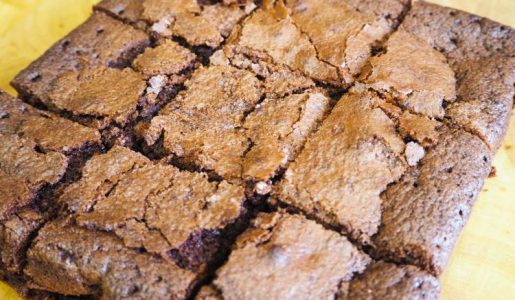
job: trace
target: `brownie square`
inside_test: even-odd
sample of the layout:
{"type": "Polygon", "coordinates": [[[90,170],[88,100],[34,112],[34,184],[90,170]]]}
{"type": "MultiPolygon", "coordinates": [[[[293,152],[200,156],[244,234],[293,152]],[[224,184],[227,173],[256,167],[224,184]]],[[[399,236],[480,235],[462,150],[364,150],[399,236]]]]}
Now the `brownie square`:
{"type": "Polygon", "coordinates": [[[95,156],[86,163],[80,180],[68,186],[59,199],[73,215],[77,225],[95,231],[110,232],[121,240],[126,247],[151,253],[175,262],[180,266],[202,273],[212,261],[216,260],[233,233],[245,219],[246,211],[244,189],[226,182],[210,182],[203,174],[180,171],[173,166],[152,162],[142,155],[125,148],[116,146],[105,154],[95,156]]]}
{"type": "Polygon", "coordinates": [[[239,31],[234,33],[229,43],[250,50],[259,52],[270,57],[278,64],[283,64],[294,70],[300,71],[305,75],[319,81],[336,85],[350,84],[366,62],[374,46],[393,30],[394,24],[386,19],[396,20],[403,10],[398,6],[407,5],[396,1],[384,1],[375,4],[380,8],[370,9],[370,5],[361,5],[355,1],[337,1],[323,2],[312,0],[299,0],[297,1],[268,1],[250,17],[244,20],[239,31]]]}
{"type": "Polygon", "coordinates": [[[276,190],[275,195],[282,202],[300,209],[326,223],[341,228],[350,234],[352,238],[367,243],[371,236],[375,234],[381,219],[381,193],[392,183],[400,179],[406,167],[404,152],[405,144],[401,135],[397,133],[395,121],[391,119],[380,106],[383,101],[379,96],[369,92],[356,89],[342,97],[317,131],[306,143],[303,150],[286,171],[276,190]]]}
{"type": "Polygon", "coordinates": [[[240,236],[226,264],[218,270],[214,283],[225,299],[290,299],[301,298],[307,295],[313,298],[329,298],[335,295],[340,284],[351,279],[354,273],[363,271],[371,259],[358,250],[345,238],[336,233],[326,229],[320,225],[299,215],[292,215],[280,213],[261,214],[254,220],[252,226],[240,236]]]}
{"type": "Polygon", "coordinates": [[[69,296],[87,296],[117,299],[125,298],[134,299],[186,299],[197,279],[195,273],[180,268],[173,263],[147,253],[143,253],[135,249],[128,248],[116,237],[106,232],[84,229],[66,220],[58,220],[47,224],[39,233],[28,253],[28,264],[25,270],[25,274],[29,279],[29,287],[33,289],[42,290],[69,296]]]}
{"type": "Polygon", "coordinates": [[[17,75],[12,84],[23,98],[34,103],[41,103],[50,107],[56,106],[54,102],[49,96],[52,90],[64,91],[75,88],[74,84],[59,86],[59,79],[66,74],[77,72],[90,67],[115,67],[119,68],[127,66],[134,57],[150,44],[150,39],[145,33],[115,20],[102,13],[94,13],[88,20],[50,48],[46,53],[17,75]]]}
{"type": "Polygon", "coordinates": [[[115,17],[141,28],[146,28],[152,33],[162,37],[176,37],[195,47],[205,46],[211,48],[216,48],[221,44],[240,20],[253,11],[256,6],[253,1],[198,1],[194,0],[176,1],[146,0],[126,0],[122,1],[112,0],[104,0],[95,7],[99,10],[106,12],[115,17]]]}
{"type": "Polygon", "coordinates": [[[54,185],[61,181],[68,167],[70,158],[74,156],[80,156],[81,152],[86,152],[99,144],[100,136],[98,132],[67,120],[50,113],[41,111],[28,106],[0,91],[0,138],[2,147],[0,149],[0,187],[3,196],[0,208],[0,221],[8,217],[18,209],[31,205],[38,195],[40,191],[46,187],[54,185]],[[61,135],[55,135],[63,128],[68,129],[61,135]]]}
{"type": "MultiPolygon", "coordinates": [[[[261,183],[260,193],[267,193],[269,189],[268,181],[278,173],[297,153],[310,133],[316,128],[329,107],[330,101],[322,91],[314,89],[288,95],[282,98],[266,97],[267,86],[255,75],[249,71],[228,65],[215,65],[197,70],[186,84],[186,90],[182,92],[154,118],[144,135],[147,143],[151,146],[157,143],[161,138],[165,154],[171,154],[180,159],[183,164],[193,166],[202,170],[209,171],[225,179],[233,181],[247,180],[261,183]]],[[[283,76],[276,81],[286,81],[283,76]]]]}

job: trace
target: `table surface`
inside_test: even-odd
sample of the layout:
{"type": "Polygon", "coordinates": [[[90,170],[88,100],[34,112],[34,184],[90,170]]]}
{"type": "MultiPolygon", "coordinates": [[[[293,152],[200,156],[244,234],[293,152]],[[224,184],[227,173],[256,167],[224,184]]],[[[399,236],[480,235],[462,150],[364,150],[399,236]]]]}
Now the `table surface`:
{"type": "MultiPolygon", "coordinates": [[[[443,285],[441,299],[515,299],[515,117],[513,117],[505,142],[495,157],[494,164],[497,170],[497,176],[488,180],[474,208],[471,216],[456,246],[450,262],[445,272],[440,279],[443,285]]],[[[13,94],[15,93],[8,83],[16,73],[40,55],[53,43],[79,24],[90,14],[91,6],[98,0],[0,0],[0,66],[0,87],[13,94]]],[[[515,27],[515,0],[432,0],[432,2],[461,9],[484,16],[515,27]]],[[[0,282],[0,299],[19,299],[9,287],[0,282]]]]}

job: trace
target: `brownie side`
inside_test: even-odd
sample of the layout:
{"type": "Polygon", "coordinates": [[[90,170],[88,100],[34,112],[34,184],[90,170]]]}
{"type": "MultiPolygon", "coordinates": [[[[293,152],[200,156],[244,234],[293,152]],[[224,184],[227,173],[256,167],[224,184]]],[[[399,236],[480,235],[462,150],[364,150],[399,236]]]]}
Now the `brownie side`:
{"type": "Polygon", "coordinates": [[[347,299],[357,299],[361,300],[370,299],[431,299],[435,300],[439,297],[440,285],[437,279],[428,273],[420,270],[414,266],[404,265],[398,265],[382,262],[374,262],[368,266],[365,272],[356,276],[348,283],[343,284],[336,298],[340,300],[347,299]]]}
{"type": "Polygon", "coordinates": [[[140,249],[175,262],[180,266],[201,273],[205,271],[209,264],[218,258],[232,232],[246,216],[244,189],[226,182],[210,182],[204,174],[181,171],[169,165],[152,162],[142,155],[125,148],[116,146],[108,152],[94,157],[86,163],[80,180],[68,186],[59,199],[72,214],[78,226],[92,230],[110,232],[121,240],[126,247],[133,249],[140,249]]]}
{"type": "MultiPolygon", "coordinates": [[[[96,66],[111,67],[125,67],[139,53],[150,44],[149,36],[142,32],[115,20],[102,13],[96,12],[88,20],[55,44],[43,55],[15,77],[12,84],[24,99],[33,103],[41,103],[48,106],[52,106],[52,101],[48,97],[50,90],[55,88],[55,82],[64,75],[71,72],[78,72],[88,67],[96,66]]],[[[74,88],[73,85],[66,88],[74,88]]]]}
{"type": "Polygon", "coordinates": [[[361,272],[369,262],[370,258],[355,248],[346,238],[326,229],[320,225],[299,215],[294,215],[278,212],[259,215],[253,222],[252,226],[240,236],[226,264],[218,270],[214,283],[215,287],[222,293],[224,299],[288,299],[301,298],[307,295],[313,298],[327,298],[335,295],[341,282],[349,281],[354,273],[361,272]]]}
{"type": "Polygon", "coordinates": [[[271,78],[266,86],[254,73],[225,64],[201,68],[195,72],[190,80],[186,82],[186,88],[152,120],[144,135],[147,144],[151,147],[162,139],[164,153],[173,155],[186,165],[191,165],[199,169],[214,173],[223,178],[234,182],[238,181],[261,182],[259,193],[268,193],[270,188],[270,180],[294,158],[311,132],[316,128],[330,107],[330,100],[321,90],[312,89],[277,98],[265,96],[274,94],[274,90],[267,90],[268,87],[277,87],[280,94],[286,92],[282,82],[286,81],[287,77],[275,77],[278,84],[274,85],[271,78]]]}
{"type": "Polygon", "coordinates": [[[197,279],[194,273],[177,267],[174,263],[155,256],[125,247],[119,239],[105,232],[84,229],[66,220],[58,220],[47,224],[39,233],[28,253],[28,264],[25,270],[25,274],[29,279],[29,288],[57,293],[67,296],[91,296],[103,298],[146,299],[162,299],[167,298],[182,299],[186,298],[197,279]]]}
{"type": "Polygon", "coordinates": [[[390,186],[382,197],[383,211],[381,222],[378,233],[373,239],[374,251],[380,256],[392,261],[413,264],[436,275],[441,274],[451,254],[452,250],[462,228],[465,224],[471,211],[472,206],[480,191],[485,180],[491,169],[491,153],[487,146],[478,137],[459,129],[444,127],[440,130],[439,143],[432,149],[428,150],[421,162],[419,168],[409,170],[405,176],[398,182],[390,186]]]}
{"type": "Polygon", "coordinates": [[[385,112],[381,107],[383,99],[376,95],[365,90],[353,89],[339,100],[329,116],[325,119],[318,130],[306,143],[301,153],[289,166],[274,192],[276,198],[287,205],[295,207],[325,223],[341,229],[352,237],[364,243],[368,243],[372,235],[376,233],[381,219],[381,193],[386,190],[387,186],[400,178],[406,169],[405,146],[403,138],[397,131],[396,123],[385,112]]]}
{"type": "Polygon", "coordinates": [[[401,27],[422,39],[445,55],[456,74],[457,82],[457,101],[449,106],[447,118],[453,123],[477,135],[488,144],[490,148],[494,151],[499,147],[507,129],[513,103],[515,75],[515,33],[513,29],[485,18],[466,13],[461,11],[424,2],[419,0],[413,6],[401,27]]]}

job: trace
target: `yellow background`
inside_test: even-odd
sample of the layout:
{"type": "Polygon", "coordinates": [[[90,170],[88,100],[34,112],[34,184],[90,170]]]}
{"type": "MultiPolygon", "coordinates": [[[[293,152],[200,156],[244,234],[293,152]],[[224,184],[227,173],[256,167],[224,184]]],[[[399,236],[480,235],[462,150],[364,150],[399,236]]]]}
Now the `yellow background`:
{"type": "MultiPolygon", "coordinates": [[[[441,279],[443,284],[442,299],[515,299],[515,118],[512,118],[510,129],[506,140],[493,162],[497,169],[497,177],[489,179],[460,238],[448,267],[441,279]]],[[[40,55],[53,43],[79,24],[89,15],[92,5],[98,0],[0,0],[0,87],[14,94],[8,83],[15,74],[40,55]]],[[[490,18],[515,27],[515,0],[432,0],[437,3],[458,8],[490,18]]],[[[12,290],[0,282],[0,299],[19,299],[12,290]]]]}

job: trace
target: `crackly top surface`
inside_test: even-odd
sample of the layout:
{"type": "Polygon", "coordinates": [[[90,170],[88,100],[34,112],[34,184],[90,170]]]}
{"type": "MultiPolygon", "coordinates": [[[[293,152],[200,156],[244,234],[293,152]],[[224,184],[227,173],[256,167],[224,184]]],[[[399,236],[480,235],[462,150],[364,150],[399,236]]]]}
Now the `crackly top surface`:
{"type": "Polygon", "coordinates": [[[417,36],[445,55],[457,77],[457,96],[459,100],[448,107],[448,117],[457,124],[481,137],[489,146],[494,151],[499,147],[508,126],[515,93],[515,72],[515,31],[511,28],[487,19],[456,10],[424,2],[419,0],[413,6],[402,25],[401,28],[417,36]]]}
{"type": "Polygon", "coordinates": [[[100,138],[99,133],[93,130],[59,117],[51,113],[38,110],[24,104],[19,100],[15,99],[0,91],[0,138],[2,147],[0,147],[0,190],[2,194],[0,209],[0,220],[19,209],[32,203],[38,193],[40,188],[57,183],[65,173],[68,163],[65,154],[76,154],[86,147],[98,145],[100,138]],[[55,134],[63,128],[68,128],[61,135],[55,134]]]}
{"type": "Polygon", "coordinates": [[[150,31],[161,36],[175,36],[183,39],[193,46],[206,46],[214,48],[220,45],[239,21],[253,10],[257,6],[251,1],[216,1],[212,2],[208,1],[186,0],[175,1],[165,0],[127,0],[121,1],[105,0],[97,5],[98,9],[106,11],[114,16],[145,27],[149,27],[150,31]]]}
{"type": "Polygon", "coordinates": [[[61,111],[69,112],[74,115],[79,116],[88,116],[96,118],[104,118],[112,121],[120,125],[124,126],[136,115],[136,111],[147,85],[142,75],[128,68],[121,70],[112,68],[98,67],[93,67],[79,71],[71,71],[64,74],[54,82],[48,96],[50,101],[49,105],[61,111]]]}
{"type": "MultiPolygon", "coordinates": [[[[179,260],[192,256],[210,256],[201,249],[190,249],[190,242],[211,238],[242,214],[243,190],[240,179],[256,184],[254,192],[268,194],[278,179],[274,196],[292,209],[332,228],[320,233],[309,226],[297,226],[322,237],[340,230],[378,258],[415,265],[436,275],[442,271],[458,234],[490,169],[491,155],[503,135],[512,105],[514,80],[511,30],[489,21],[424,3],[416,4],[398,30],[391,35],[406,7],[407,1],[331,1],[329,6],[316,1],[268,1],[239,25],[234,25],[254,8],[249,1],[177,1],[141,1],[103,1],[101,5],[117,2],[117,8],[99,8],[154,37],[151,47],[148,40],[133,44],[113,63],[97,63],[98,53],[84,55],[80,48],[72,59],[72,70],[59,69],[44,95],[46,104],[66,116],[104,118],[122,125],[130,124],[146,101],[142,94],[158,94],[164,83],[181,85],[193,69],[194,51],[204,65],[185,83],[185,89],[151,120],[138,125],[149,147],[141,149],[152,157],[171,154],[173,163],[192,170],[204,170],[233,183],[229,184],[218,177],[180,171],[172,166],[155,162],[121,147],[89,161],[82,179],[68,188],[61,199],[74,217],[61,230],[103,233],[128,251],[155,255],[154,259],[179,260]],[[355,86],[349,91],[337,90],[332,96],[344,93],[334,109],[328,94],[356,80],[355,86]],[[227,43],[206,61],[211,52],[228,37],[227,43]],[[169,225],[179,215],[181,223],[169,225]]],[[[94,294],[114,277],[97,269],[97,245],[90,245],[95,257],[74,265],[65,256],[82,251],[65,244],[55,246],[59,255],[42,257],[46,250],[32,248],[30,272],[40,288],[75,294],[94,294]],[[64,270],[63,274],[44,283],[46,263],[64,270]]],[[[324,296],[346,291],[371,295],[367,284],[374,285],[374,292],[434,297],[434,278],[410,266],[388,266],[377,263],[364,270],[351,281],[324,270],[321,292],[324,296]],[[376,268],[392,274],[391,281],[376,281],[376,268]]],[[[275,235],[297,253],[324,243],[296,240],[299,232],[283,228],[296,226],[290,216],[280,213],[276,225],[257,225],[264,219],[260,215],[235,247],[237,254],[257,228],[267,227],[266,234],[275,235]]],[[[206,297],[238,297],[256,292],[260,297],[271,292],[252,288],[235,273],[241,263],[228,261],[225,277],[205,292],[206,297]]],[[[103,297],[118,297],[154,291],[142,285],[128,286],[118,282],[103,297]]],[[[191,278],[181,273],[172,283],[175,297],[186,297],[191,278]]],[[[253,255],[243,255],[242,262],[254,261],[275,237],[261,243],[261,234],[251,248],[253,255]]],[[[330,253],[307,258],[311,269],[328,259],[342,259],[330,253]]],[[[272,248],[273,268],[283,268],[283,247],[272,248]]],[[[305,290],[316,284],[304,273],[284,275],[306,279],[305,290]]],[[[293,292],[267,278],[277,294],[293,292]]],[[[36,154],[48,155],[38,144],[32,148],[36,154]]],[[[32,82],[43,79],[37,70],[32,82]]],[[[252,273],[247,262],[242,274],[252,273]]],[[[38,240],[40,246],[53,240],[38,240]]],[[[104,28],[95,30],[98,35],[104,34],[104,28]]],[[[64,49],[71,44],[63,40],[64,49]]]]}
{"type": "Polygon", "coordinates": [[[402,155],[405,146],[401,136],[397,134],[395,124],[376,103],[382,101],[378,97],[368,93],[352,92],[341,99],[317,132],[307,142],[302,152],[290,166],[278,186],[277,197],[281,200],[311,213],[316,213],[327,222],[343,226],[357,238],[367,238],[375,233],[380,220],[381,208],[380,194],[386,189],[387,185],[398,180],[403,173],[405,163],[402,155]]]}
{"type": "MultiPolygon", "coordinates": [[[[187,89],[160,112],[159,116],[153,119],[145,135],[148,143],[153,144],[164,133],[163,145],[166,151],[197,167],[212,171],[226,179],[246,179],[265,182],[275,175],[278,170],[292,160],[310,133],[318,124],[328,109],[330,100],[322,91],[312,90],[279,98],[267,98],[262,101],[262,97],[272,92],[277,85],[270,83],[271,90],[251,72],[239,69],[227,64],[212,66],[198,70],[186,84],[187,89]]],[[[280,76],[270,81],[284,82],[289,78],[280,76]]]]}
{"type": "Polygon", "coordinates": [[[354,75],[358,74],[370,55],[372,46],[383,38],[393,29],[384,16],[389,15],[390,20],[396,20],[402,11],[399,7],[397,1],[391,1],[381,2],[380,8],[371,10],[369,6],[343,1],[320,2],[311,0],[285,1],[266,1],[261,9],[243,22],[241,30],[232,38],[231,42],[240,46],[263,52],[272,57],[276,63],[285,65],[317,80],[338,85],[352,83],[354,75]],[[357,5],[360,9],[352,5],[357,5]]]}
{"type": "Polygon", "coordinates": [[[126,148],[116,147],[105,154],[96,156],[89,161],[84,168],[81,180],[69,186],[58,201],[67,204],[69,210],[75,213],[77,224],[87,228],[113,232],[123,240],[125,246],[138,249],[143,248],[150,252],[160,254],[166,257],[169,250],[178,248],[187,241],[190,236],[203,230],[222,230],[225,226],[235,222],[244,210],[243,205],[244,197],[243,188],[223,182],[209,182],[205,175],[181,171],[172,166],[153,163],[145,157],[126,148]]]}
{"type": "Polygon", "coordinates": [[[51,47],[47,52],[13,79],[13,85],[21,94],[35,97],[45,103],[49,103],[48,95],[53,86],[54,82],[67,72],[80,70],[89,66],[123,66],[138,52],[149,44],[149,37],[143,32],[120,22],[102,13],[94,13],[88,20],[73,31],[66,37],[51,47]]]}
{"type": "Polygon", "coordinates": [[[307,295],[314,298],[328,298],[335,294],[341,281],[349,281],[352,277],[353,273],[362,271],[371,259],[356,249],[347,239],[335,233],[325,229],[320,225],[301,216],[282,213],[260,214],[248,230],[239,237],[236,247],[232,252],[227,263],[218,271],[214,284],[222,292],[224,299],[267,299],[271,296],[283,299],[290,298],[298,298],[307,295]]]}

